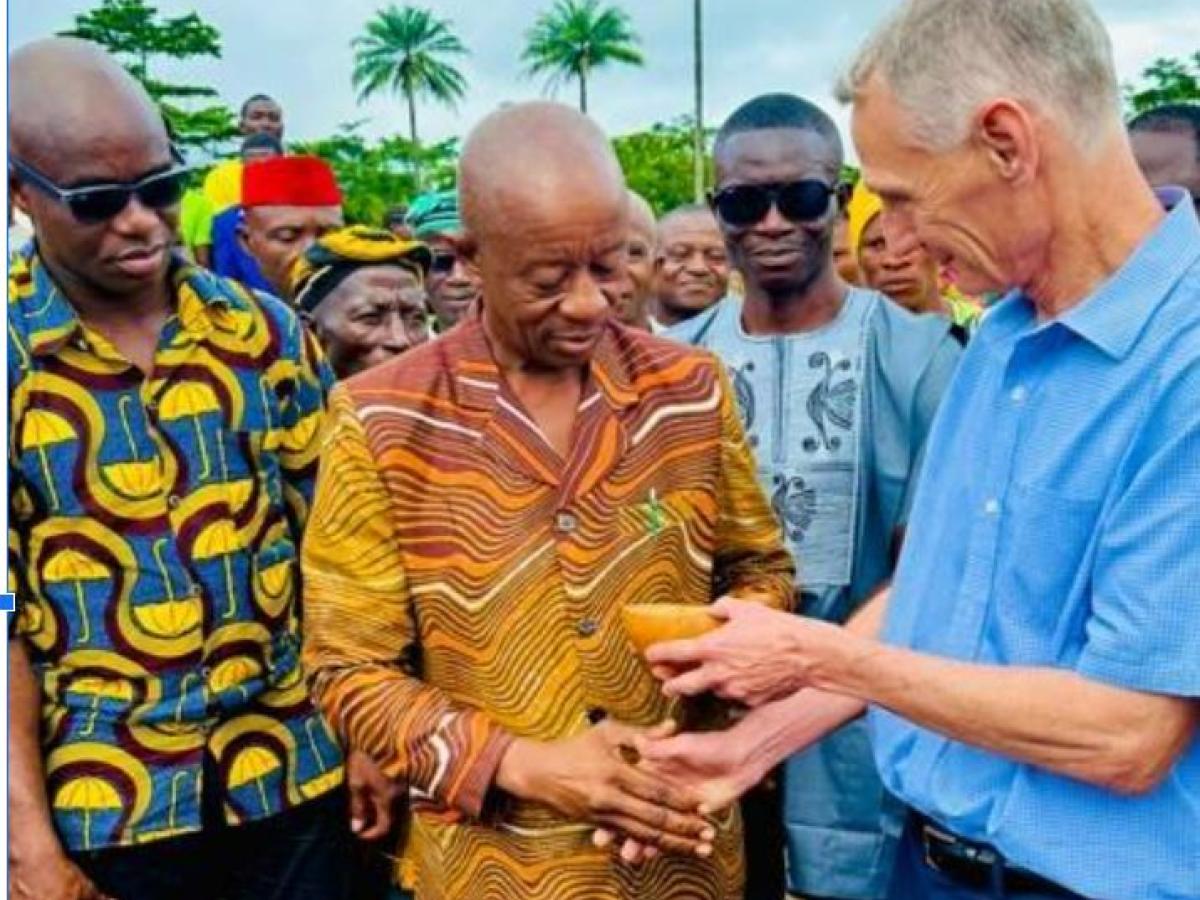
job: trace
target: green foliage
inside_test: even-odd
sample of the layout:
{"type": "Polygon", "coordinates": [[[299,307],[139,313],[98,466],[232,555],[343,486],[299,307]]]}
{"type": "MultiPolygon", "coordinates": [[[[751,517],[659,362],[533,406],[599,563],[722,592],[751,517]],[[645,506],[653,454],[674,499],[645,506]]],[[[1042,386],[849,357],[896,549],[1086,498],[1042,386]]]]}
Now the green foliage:
{"type": "Polygon", "coordinates": [[[355,65],[352,78],[360,102],[376,94],[390,92],[404,96],[409,108],[411,142],[417,142],[416,103],[418,99],[429,99],[452,108],[465,96],[467,85],[465,78],[447,59],[466,55],[468,51],[451,29],[451,22],[435,17],[430,10],[411,6],[400,8],[392,5],[380,11],[368,22],[364,33],[352,42],[355,52],[355,65]]]}
{"type": "Polygon", "coordinates": [[[420,191],[450,189],[455,183],[458,147],[456,138],[422,148],[402,136],[388,137],[372,143],[359,133],[362,121],[342,126],[340,135],[295,145],[294,152],[313,154],[326,159],[334,169],[344,196],[344,210],[347,222],[380,226],[387,210],[394,205],[410,202],[420,191]],[[422,175],[419,188],[418,171],[422,175]]]}
{"type": "MultiPolygon", "coordinates": [[[[655,124],[651,129],[614,138],[613,145],[625,175],[628,186],[646,199],[659,216],[677,207],[694,202],[692,118],[683,117],[669,124],[655,124]]],[[[713,179],[711,153],[705,153],[706,185],[711,186],[713,179]]],[[[710,130],[706,132],[706,145],[710,147],[714,132],[710,130]]]]}
{"type": "Polygon", "coordinates": [[[220,57],[220,35],[216,28],[206,23],[194,13],[179,17],[157,20],[158,10],[141,0],[102,0],[101,6],[75,17],[75,27],[65,34],[93,41],[107,47],[115,56],[128,58],[126,64],[140,71],[140,77],[146,78],[148,57],[162,55],[183,59],[199,55],[220,57]]]}
{"type": "Polygon", "coordinates": [[[238,133],[233,113],[220,103],[209,103],[198,108],[189,108],[196,100],[216,97],[216,91],[204,86],[174,84],[157,80],[151,75],[150,64],[156,58],[164,57],[181,60],[204,56],[218,58],[221,54],[220,34],[216,28],[205,22],[195,12],[179,17],[159,17],[158,9],[141,0],[102,0],[100,6],[75,17],[74,27],[62,33],[92,41],[105,47],[142,83],[161,109],[181,145],[207,148],[211,152],[215,146],[238,133]]]}
{"type": "Polygon", "coordinates": [[[1132,117],[1159,106],[1170,103],[1200,103],[1200,50],[1189,57],[1175,59],[1171,58],[1158,58],[1142,72],[1142,84],[1136,86],[1128,85],[1124,87],[1125,100],[1128,116],[1132,117]]]}
{"type": "Polygon", "coordinates": [[[640,40],[633,30],[628,14],[616,6],[603,6],[599,0],[558,0],[550,10],[541,14],[526,34],[526,45],[520,60],[526,64],[526,73],[531,76],[547,75],[547,90],[554,91],[565,82],[573,79],[579,81],[581,110],[587,112],[587,81],[592,71],[613,63],[643,66],[644,59],[638,47],[640,40]]]}

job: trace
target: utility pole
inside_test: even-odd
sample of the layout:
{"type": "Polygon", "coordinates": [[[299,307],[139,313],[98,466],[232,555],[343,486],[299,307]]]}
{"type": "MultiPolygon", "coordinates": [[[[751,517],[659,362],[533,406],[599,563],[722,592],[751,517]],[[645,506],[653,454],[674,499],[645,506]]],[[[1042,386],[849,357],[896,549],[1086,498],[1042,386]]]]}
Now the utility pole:
{"type": "Polygon", "coordinates": [[[694,89],[695,97],[693,139],[694,171],[694,198],[697,203],[703,202],[705,195],[705,158],[706,154],[704,124],[703,99],[703,44],[702,21],[702,0],[694,0],[694,89]]]}

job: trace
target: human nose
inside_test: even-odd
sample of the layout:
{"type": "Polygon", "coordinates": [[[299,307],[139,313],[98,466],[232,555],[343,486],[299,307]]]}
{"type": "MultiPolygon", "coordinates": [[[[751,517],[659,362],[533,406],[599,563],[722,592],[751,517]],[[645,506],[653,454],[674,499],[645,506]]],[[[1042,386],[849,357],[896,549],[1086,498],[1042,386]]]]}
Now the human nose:
{"type": "Polygon", "coordinates": [[[126,236],[143,237],[161,226],[160,212],[143,204],[135,194],[131,194],[129,200],[121,211],[111,219],[111,224],[114,230],[126,236]]]}
{"type": "Polygon", "coordinates": [[[568,318],[580,321],[589,321],[609,315],[610,307],[610,296],[615,298],[620,296],[623,289],[623,282],[628,276],[622,276],[614,280],[612,284],[603,286],[590,274],[583,274],[574,280],[560,307],[562,314],[568,318]]]}
{"type": "Polygon", "coordinates": [[[780,212],[776,201],[772,200],[767,212],[755,228],[760,232],[778,234],[789,232],[794,228],[793,224],[780,212]]]}
{"type": "Polygon", "coordinates": [[[684,268],[689,274],[702,275],[708,271],[709,267],[707,259],[704,253],[699,250],[694,250],[685,257],[684,264],[684,268]]]}
{"type": "Polygon", "coordinates": [[[402,316],[398,314],[393,314],[388,317],[385,335],[384,346],[391,351],[399,353],[409,349],[412,345],[412,340],[402,316]]]}
{"type": "Polygon", "coordinates": [[[907,215],[886,209],[881,214],[881,222],[889,256],[898,260],[905,260],[919,249],[920,243],[914,226],[911,220],[907,215]]]}
{"type": "Polygon", "coordinates": [[[470,276],[465,263],[461,257],[456,256],[452,267],[447,277],[447,281],[459,284],[470,281],[470,276]]]}

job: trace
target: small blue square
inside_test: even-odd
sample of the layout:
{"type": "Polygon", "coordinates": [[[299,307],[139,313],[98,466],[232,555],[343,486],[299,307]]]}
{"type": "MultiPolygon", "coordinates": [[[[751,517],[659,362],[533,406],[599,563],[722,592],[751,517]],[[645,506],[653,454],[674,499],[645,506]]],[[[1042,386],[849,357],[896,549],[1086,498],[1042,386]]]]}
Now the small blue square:
{"type": "Polygon", "coordinates": [[[0,593],[0,612],[14,612],[16,607],[15,598],[15,594],[11,593],[0,593]]]}

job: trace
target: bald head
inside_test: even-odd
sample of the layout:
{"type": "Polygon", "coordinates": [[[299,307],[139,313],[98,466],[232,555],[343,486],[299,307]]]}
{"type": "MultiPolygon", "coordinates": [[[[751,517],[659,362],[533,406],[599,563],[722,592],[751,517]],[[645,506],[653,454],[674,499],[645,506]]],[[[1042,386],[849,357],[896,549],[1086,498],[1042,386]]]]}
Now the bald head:
{"type": "Polygon", "coordinates": [[[77,161],[91,157],[118,143],[140,142],[158,146],[169,155],[168,137],[159,111],[140,84],[97,44],[72,38],[52,38],[31,43],[15,51],[9,58],[9,132],[12,149],[22,158],[42,168],[52,176],[59,161],[68,167],[77,161]]]}
{"type": "Polygon", "coordinates": [[[174,162],[166,128],[160,113],[138,82],[97,45],[74,39],[56,38],[28,44],[9,58],[9,123],[10,158],[35,171],[10,168],[9,184],[14,203],[34,221],[39,255],[72,302],[111,303],[124,310],[128,296],[169,292],[167,274],[176,227],[177,200],[183,184],[177,175],[161,183],[154,203],[141,194],[116,208],[67,205],[33,175],[37,174],[64,190],[88,184],[131,184],[173,169],[174,162]]]}
{"type": "Polygon", "coordinates": [[[586,203],[591,201],[625,203],[625,190],[622,172],[607,138],[594,122],[570,107],[550,102],[533,102],[506,106],[484,119],[467,138],[461,159],[459,184],[464,228],[475,239],[485,238],[493,227],[509,228],[509,214],[518,207],[526,217],[539,218],[539,214],[554,215],[554,207],[567,197],[586,203]]]}
{"type": "Polygon", "coordinates": [[[618,162],[606,138],[593,122],[568,107],[545,102],[509,106],[487,117],[467,139],[460,164],[459,185],[464,232],[459,248],[482,287],[482,318],[501,365],[542,371],[580,368],[588,363],[610,318],[613,300],[625,284],[629,198],[618,162]]]}

